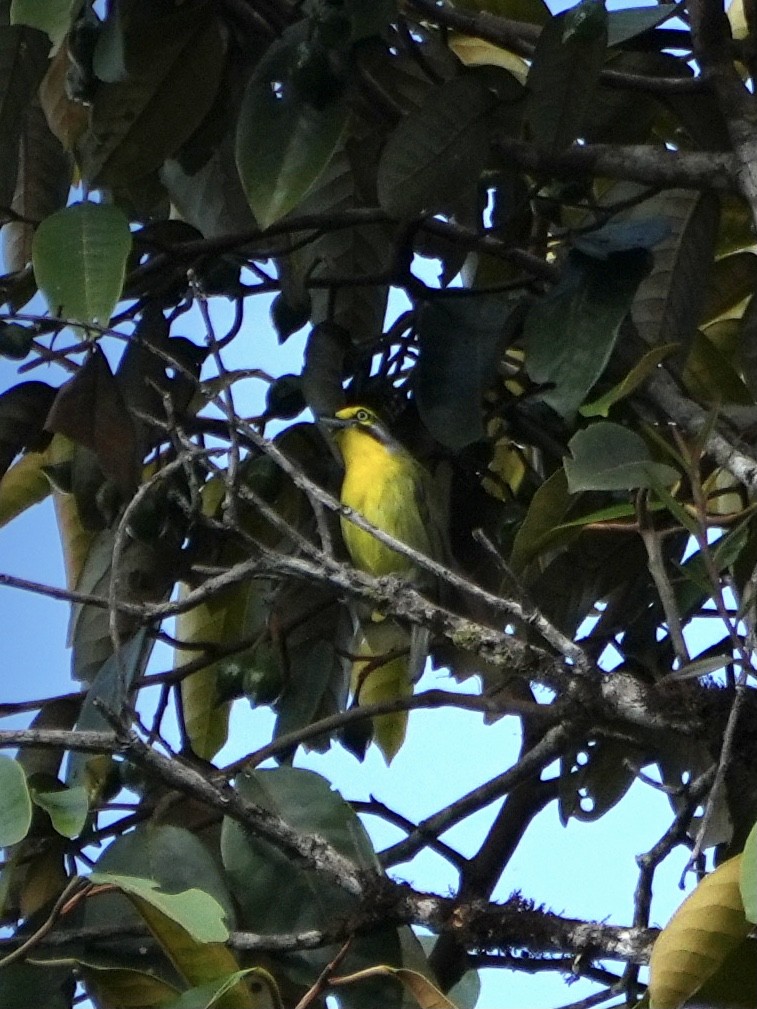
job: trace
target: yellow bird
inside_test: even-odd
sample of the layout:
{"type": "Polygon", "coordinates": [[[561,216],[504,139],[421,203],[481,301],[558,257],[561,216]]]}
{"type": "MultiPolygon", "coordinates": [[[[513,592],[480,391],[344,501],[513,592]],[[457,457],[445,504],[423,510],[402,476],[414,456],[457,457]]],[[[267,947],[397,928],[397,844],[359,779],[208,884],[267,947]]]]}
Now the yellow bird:
{"type": "MultiPolygon", "coordinates": [[[[430,474],[391,434],[387,427],[373,411],[363,406],[351,406],[338,411],[335,417],[323,420],[332,430],[343,459],[345,471],[340,498],[342,503],[377,527],[432,559],[442,562],[445,553],[434,483],[430,474]]],[[[359,569],[375,576],[394,574],[403,576],[424,588],[436,588],[436,579],[409,558],[393,549],[343,516],[340,521],[343,537],[353,563],[359,569]]],[[[414,625],[411,630],[409,670],[412,681],[420,675],[427,655],[429,634],[427,629],[414,625]]]]}
{"type": "MultiPolygon", "coordinates": [[[[332,428],[344,462],[345,472],[340,498],[342,503],[380,529],[432,559],[441,561],[444,555],[443,542],[435,507],[434,485],[430,474],[391,434],[386,426],[372,410],[362,406],[351,406],[338,411],[335,417],[325,421],[332,428]]],[[[399,574],[419,583],[431,584],[435,580],[408,557],[393,549],[343,516],[341,520],[342,535],[355,567],[376,576],[399,574]]]]}

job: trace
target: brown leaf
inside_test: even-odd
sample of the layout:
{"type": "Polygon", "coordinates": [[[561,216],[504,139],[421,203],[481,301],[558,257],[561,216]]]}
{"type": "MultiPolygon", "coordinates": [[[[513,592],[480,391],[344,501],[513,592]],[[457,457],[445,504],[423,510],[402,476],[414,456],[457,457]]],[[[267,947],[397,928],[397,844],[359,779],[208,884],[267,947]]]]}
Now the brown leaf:
{"type": "Polygon", "coordinates": [[[137,441],[131,417],[124,402],[117,382],[102,351],[95,347],[87,361],[75,376],[59,390],[46,419],[45,430],[62,434],[92,450],[96,455],[105,476],[113,482],[126,499],[130,498],[139,482],[139,460],[137,452],[137,441]]]}

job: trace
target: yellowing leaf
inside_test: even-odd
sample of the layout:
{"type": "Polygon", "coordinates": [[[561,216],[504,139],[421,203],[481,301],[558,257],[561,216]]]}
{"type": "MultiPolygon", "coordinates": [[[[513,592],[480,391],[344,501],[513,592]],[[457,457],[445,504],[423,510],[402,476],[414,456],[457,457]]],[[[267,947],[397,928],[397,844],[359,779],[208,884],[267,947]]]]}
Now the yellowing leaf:
{"type": "Polygon", "coordinates": [[[29,453],[7,470],[0,480],[0,527],[6,524],[33,505],[43,500],[50,492],[50,485],[42,469],[45,461],[45,453],[29,453]]]}
{"type": "Polygon", "coordinates": [[[524,59],[509,51],[484,40],[469,36],[454,33],[449,39],[449,47],[458,57],[465,66],[495,65],[501,67],[511,73],[524,86],[528,73],[528,65],[524,59]]]}
{"type": "Polygon", "coordinates": [[[723,863],[703,880],[684,902],[655,942],[650,963],[650,1009],[678,1009],[713,975],[730,952],[743,942],[752,927],[745,916],[739,885],[742,856],[738,855],[723,863]]]}
{"type": "Polygon", "coordinates": [[[384,976],[394,977],[402,983],[408,992],[412,995],[420,1009],[456,1009],[455,1005],[422,974],[416,971],[403,968],[395,968],[385,965],[370,968],[342,977],[334,979],[332,983],[340,985],[363,980],[373,977],[384,976]]]}
{"type": "Polygon", "coordinates": [[[646,353],[628,373],[623,380],[599,398],[579,408],[579,413],[585,417],[601,416],[607,418],[612,405],[631,394],[651,375],[663,360],[678,349],[678,345],[673,343],[667,343],[654,348],[646,353]]]}

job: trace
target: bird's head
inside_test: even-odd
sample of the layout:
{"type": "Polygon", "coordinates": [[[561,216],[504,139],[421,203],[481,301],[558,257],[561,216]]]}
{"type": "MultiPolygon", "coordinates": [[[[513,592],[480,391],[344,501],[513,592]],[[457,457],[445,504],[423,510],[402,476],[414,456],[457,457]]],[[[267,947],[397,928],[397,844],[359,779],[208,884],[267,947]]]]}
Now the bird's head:
{"type": "Polygon", "coordinates": [[[390,439],[388,430],[383,422],[375,412],[369,408],[361,405],[353,405],[341,409],[332,417],[321,418],[321,422],[331,429],[338,443],[342,442],[349,432],[365,434],[387,443],[390,439]]]}

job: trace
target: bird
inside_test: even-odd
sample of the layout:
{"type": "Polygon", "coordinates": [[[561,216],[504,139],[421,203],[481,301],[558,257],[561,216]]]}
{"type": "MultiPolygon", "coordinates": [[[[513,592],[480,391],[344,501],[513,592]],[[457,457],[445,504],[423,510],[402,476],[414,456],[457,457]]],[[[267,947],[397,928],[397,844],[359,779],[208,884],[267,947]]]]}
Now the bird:
{"type": "MultiPolygon", "coordinates": [[[[360,515],[373,525],[433,560],[443,562],[446,554],[435,485],[431,474],[392,434],[381,418],[367,406],[355,405],[338,410],[333,418],[322,418],[332,431],[344,464],[344,475],[340,495],[342,505],[360,515]]],[[[436,578],[412,559],[382,542],[371,533],[355,525],[346,514],[340,520],[343,538],[352,562],[356,568],[374,576],[399,575],[410,581],[418,588],[438,596],[436,578]]],[[[409,664],[413,681],[420,675],[428,652],[428,629],[414,625],[411,631],[409,664]]]]}
{"type": "MultiPolygon", "coordinates": [[[[341,504],[359,514],[373,525],[430,558],[442,562],[445,553],[439,520],[434,483],[430,473],[391,433],[386,425],[373,410],[359,405],[342,408],[326,422],[332,430],[343,460],[345,472],[340,495],[341,504]]],[[[355,567],[377,577],[393,574],[402,575],[417,584],[427,586],[435,580],[411,558],[395,550],[352,522],[348,516],[341,516],[341,528],[345,544],[355,567]]]]}

